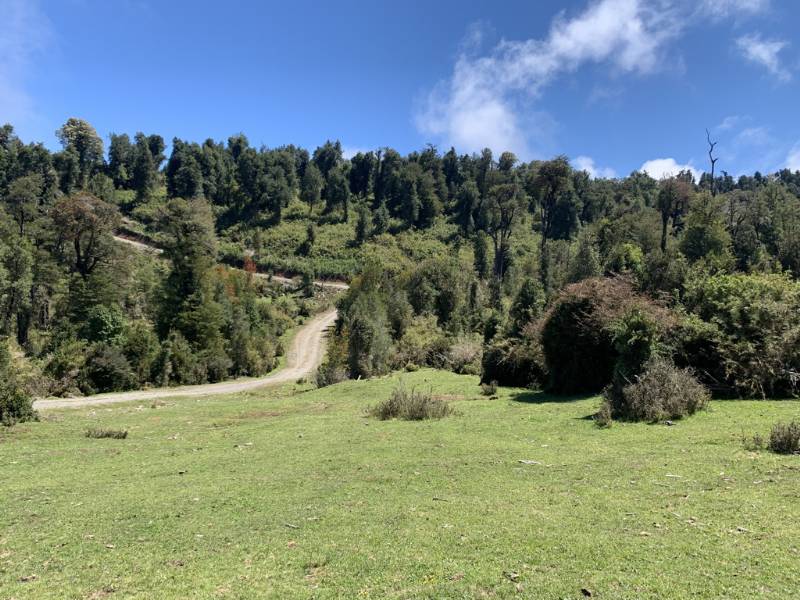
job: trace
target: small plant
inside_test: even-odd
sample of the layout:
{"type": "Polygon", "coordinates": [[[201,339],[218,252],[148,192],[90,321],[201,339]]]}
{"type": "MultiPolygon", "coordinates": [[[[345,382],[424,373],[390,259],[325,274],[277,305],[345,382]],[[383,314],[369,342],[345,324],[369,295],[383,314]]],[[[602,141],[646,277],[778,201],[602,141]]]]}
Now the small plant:
{"type": "Polygon", "coordinates": [[[598,427],[605,428],[611,427],[613,423],[610,405],[606,400],[601,406],[599,410],[593,417],[595,423],[598,427]]]}
{"type": "Polygon", "coordinates": [[[452,408],[445,400],[434,398],[430,392],[420,392],[415,390],[407,391],[401,383],[397,388],[393,390],[389,398],[368,409],[368,414],[381,420],[389,420],[395,418],[414,421],[429,419],[439,419],[450,415],[454,412],[452,408]]]}
{"type": "Polygon", "coordinates": [[[749,451],[758,451],[763,450],[767,446],[767,442],[764,437],[757,433],[751,436],[748,436],[743,433],[742,436],[742,443],[744,448],[749,451]]]}
{"type": "Polygon", "coordinates": [[[485,396],[494,396],[497,392],[498,387],[498,383],[495,379],[488,383],[481,383],[480,385],[481,389],[481,393],[485,396]]]}
{"type": "Polygon", "coordinates": [[[800,422],[793,421],[787,424],[785,423],[776,423],[771,430],[767,448],[773,452],[780,454],[796,454],[800,453],[800,422]]]}
{"type": "Polygon", "coordinates": [[[98,428],[91,428],[86,431],[86,437],[96,439],[126,439],[128,435],[128,431],[126,430],[102,429],[98,428]]]}

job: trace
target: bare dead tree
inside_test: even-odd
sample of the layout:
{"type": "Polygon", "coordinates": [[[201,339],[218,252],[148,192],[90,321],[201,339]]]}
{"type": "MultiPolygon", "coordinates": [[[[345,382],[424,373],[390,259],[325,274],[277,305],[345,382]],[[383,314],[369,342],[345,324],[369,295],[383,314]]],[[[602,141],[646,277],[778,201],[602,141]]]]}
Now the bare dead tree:
{"type": "Polygon", "coordinates": [[[712,142],[710,138],[710,132],[706,128],[707,140],[709,147],[708,154],[711,165],[711,192],[712,196],[716,196],[715,181],[715,165],[718,160],[718,156],[716,159],[713,155],[714,149],[718,142],[712,142]]]}

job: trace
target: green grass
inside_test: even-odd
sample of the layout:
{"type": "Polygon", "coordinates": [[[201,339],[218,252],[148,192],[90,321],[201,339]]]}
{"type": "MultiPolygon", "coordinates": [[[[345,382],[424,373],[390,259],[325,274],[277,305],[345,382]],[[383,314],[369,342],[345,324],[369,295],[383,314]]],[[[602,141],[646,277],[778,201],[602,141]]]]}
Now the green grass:
{"type": "Polygon", "coordinates": [[[136,404],[50,413],[44,420],[0,432],[0,598],[466,598],[483,597],[580,598],[583,587],[599,598],[788,598],[800,588],[800,457],[745,451],[741,433],[767,432],[774,421],[798,417],[797,402],[714,402],[711,409],[674,426],[622,424],[601,431],[587,418],[599,404],[598,398],[561,401],[519,390],[501,389],[497,400],[480,396],[477,378],[425,370],[373,381],[349,382],[313,392],[302,386],[215,398],[173,400],[158,408],[136,404]],[[379,421],[365,417],[364,408],[386,398],[401,376],[407,386],[450,395],[458,415],[426,422],[379,421]],[[90,439],[84,434],[91,427],[129,430],[126,440],[90,439]]]}

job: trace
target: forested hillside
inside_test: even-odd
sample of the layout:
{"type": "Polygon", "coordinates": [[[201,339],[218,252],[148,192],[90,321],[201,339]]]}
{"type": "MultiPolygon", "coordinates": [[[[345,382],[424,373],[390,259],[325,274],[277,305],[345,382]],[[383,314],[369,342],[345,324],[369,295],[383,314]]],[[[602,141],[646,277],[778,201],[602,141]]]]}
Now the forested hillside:
{"type": "Polygon", "coordinates": [[[345,158],[339,142],[328,142],[312,151],[296,147],[253,148],[242,133],[222,142],[173,140],[169,149],[160,134],[111,134],[107,147],[88,122],[72,118],[57,132],[63,148],[58,152],[18,139],[10,124],[0,129],[0,184],[2,237],[1,303],[2,333],[14,341],[15,355],[46,376],[46,394],[87,393],[151,384],[188,383],[264,373],[274,365],[281,335],[299,316],[315,310],[303,293],[286,294],[251,276],[255,270],[355,280],[341,303],[337,337],[319,377],[321,383],[425,365],[484,374],[484,379],[570,391],[602,389],[619,369],[614,357],[643,336],[652,342],[628,373],[629,377],[656,353],[702,371],[701,378],[721,393],[793,393],[797,367],[796,337],[800,248],[800,173],[702,176],[698,182],[688,170],[658,181],[639,171],[621,179],[597,179],[571,167],[567,157],[524,163],[511,153],[462,155],[430,146],[405,156],[387,147],[345,158]],[[564,364],[556,357],[559,343],[580,350],[566,335],[584,336],[572,323],[618,295],[614,309],[599,310],[592,350],[581,360],[592,362],[598,348],[610,358],[593,383],[580,386],[559,383],[564,364]],[[164,257],[134,252],[114,241],[114,233],[137,236],[164,249],[164,257]],[[743,351],[762,365],[737,372],[743,351]],[[599,277],[617,277],[617,284],[574,285],[599,277]],[[628,307],[644,318],[636,324],[628,307]]]}

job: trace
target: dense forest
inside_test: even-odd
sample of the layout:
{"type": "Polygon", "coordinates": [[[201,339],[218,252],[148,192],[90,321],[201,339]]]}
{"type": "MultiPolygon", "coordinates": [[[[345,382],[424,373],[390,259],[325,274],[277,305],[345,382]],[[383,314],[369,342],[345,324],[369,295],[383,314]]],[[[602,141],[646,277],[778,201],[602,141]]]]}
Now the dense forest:
{"type": "Polygon", "coordinates": [[[12,343],[11,355],[25,357],[23,369],[35,370],[46,394],[90,393],[150,384],[192,383],[263,373],[274,366],[282,332],[315,307],[303,291],[287,294],[253,275],[256,270],[353,281],[340,301],[336,335],[318,375],[319,384],[428,365],[481,375],[487,382],[542,387],[558,393],[606,392],[618,417],[624,414],[613,401],[658,359],[680,369],[688,366],[703,384],[719,395],[791,395],[800,374],[800,172],[730,176],[681,172],[658,181],[639,171],[620,179],[597,179],[572,168],[567,157],[521,163],[513,153],[461,155],[431,146],[404,156],[389,147],[344,158],[341,144],[329,141],[312,152],[293,146],[254,149],[242,133],[222,142],[172,140],[169,152],[162,136],[111,134],[107,148],[88,122],[70,118],[57,133],[62,151],[19,140],[10,124],[0,129],[0,257],[0,327],[12,343]],[[135,236],[163,249],[165,261],[150,253],[130,252],[113,235],[135,236]]]}

